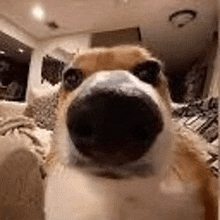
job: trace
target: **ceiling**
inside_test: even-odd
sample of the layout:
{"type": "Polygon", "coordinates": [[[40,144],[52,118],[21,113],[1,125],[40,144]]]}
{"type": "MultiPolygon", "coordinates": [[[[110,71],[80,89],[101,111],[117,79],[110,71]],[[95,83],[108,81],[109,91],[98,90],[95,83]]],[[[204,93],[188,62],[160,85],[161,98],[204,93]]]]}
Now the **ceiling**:
{"type": "MultiPolygon", "coordinates": [[[[24,30],[39,39],[43,39],[76,32],[94,32],[108,30],[127,28],[141,25],[146,27],[158,26],[158,23],[162,23],[166,26],[163,28],[167,28],[168,22],[168,16],[174,12],[181,9],[195,9],[203,18],[200,22],[211,23],[216,12],[217,0],[146,0],[68,0],[18,0],[0,0],[0,14],[5,17],[24,30]],[[45,11],[45,20],[41,22],[33,18],[31,13],[32,8],[37,5],[41,6],[45,11]],[[61,27],[56,30],[51,30],[44,23],[54,21],[61,27]]],[[[197,23],[200,25],[203,23],[197,23]]]]}
{"type": "Polygon", "coordinates": [[[38,40],[43,40],[75,33],[93,33],[135,27],[140,27],[143,42],[150,47],[166,61],[169,61],[171,69],[177,67],[183,63],[190,63],[187,61],[201,55],[211,45],[213,32],[217,30],[217,0],[124,0],[35,0],[0,0],[0,16],[2,16],[24,31],[38,40]],[[169,16],[176,11],[187,9],[194,10],[198,13],[196,19],[192,22],[181,28],[176,27],[169,22],[169,16]],[[34,19],[31,13],[32,8],[37,5],[45,9],[45,19],[41,21],[34,19]],[[49,22],[54,22],[60,27],[57,29],[51,29],[45,24],[49,22]]]}

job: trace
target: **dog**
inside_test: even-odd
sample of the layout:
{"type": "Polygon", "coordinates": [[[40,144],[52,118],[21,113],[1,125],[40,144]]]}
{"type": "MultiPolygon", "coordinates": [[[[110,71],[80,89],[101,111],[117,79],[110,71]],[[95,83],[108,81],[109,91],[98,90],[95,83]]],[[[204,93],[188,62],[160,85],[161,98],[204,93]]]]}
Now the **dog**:
{"type": "Polygon", "coordinates": [[[194,147],[202,142],[199,137],[190,134],[185,135],[180,130],[176,129],[171,119],[171,102],[166,79],[163,73],[163,63],[152,55],[147,49],[139,46],[124,45],[110,48],[95,48],[75,56],[71,67],[65,70],[60,91],[56,125],[54,133],[53,149],[47,159],[48,178],[45,199],[45,211],[47,220],[169,220],[204,220],[217,219],[217,200],[215,188],[215,181],[206,165],[194,147]]]}

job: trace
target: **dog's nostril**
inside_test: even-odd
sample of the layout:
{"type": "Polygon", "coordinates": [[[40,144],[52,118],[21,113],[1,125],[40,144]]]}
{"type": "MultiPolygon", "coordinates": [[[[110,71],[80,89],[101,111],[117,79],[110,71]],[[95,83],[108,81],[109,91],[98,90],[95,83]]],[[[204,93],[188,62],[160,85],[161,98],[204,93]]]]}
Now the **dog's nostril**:
{"type": "Polygon", "coordinates": [[[131,137],[135,138],[135,139],[144,141],[145,140],[149,139],[149,135],[150,133],[146,126],[135,126],[130,129],[131,135],[131,137]]]}
{"type": "Polygon", "coordinates": [[[74,134],[80,138],[87,137],[91,137],[92,135],[92,126],[89,124],[78,124],[73,130],[74,134]]]}

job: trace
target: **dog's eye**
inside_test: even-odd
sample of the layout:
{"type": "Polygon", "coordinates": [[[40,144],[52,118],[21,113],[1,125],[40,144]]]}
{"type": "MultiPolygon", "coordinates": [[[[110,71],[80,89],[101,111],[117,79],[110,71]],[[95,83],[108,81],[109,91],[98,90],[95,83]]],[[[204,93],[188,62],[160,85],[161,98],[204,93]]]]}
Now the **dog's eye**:
{"type": "Polygon", "coordinates": [[[157,61],[153,61],[153,60],[151,61],[147,61],[143,63],[138,64],[136,67],[131,70],[131,72],[141,80],[147,83],[149,83],[153,85],[156,85],[158,83],[159,79],[159,74],[161,69],[161,65],[157,61]]]}
{"type": "Polygon", "coordinates": [[[74,90],[76,88],[82,83],[83,79],[83,75],[81,70],[79,69],[70,68],[66,70],[63,74],[63,85],[65,89],[70,90],[74,90]]]}

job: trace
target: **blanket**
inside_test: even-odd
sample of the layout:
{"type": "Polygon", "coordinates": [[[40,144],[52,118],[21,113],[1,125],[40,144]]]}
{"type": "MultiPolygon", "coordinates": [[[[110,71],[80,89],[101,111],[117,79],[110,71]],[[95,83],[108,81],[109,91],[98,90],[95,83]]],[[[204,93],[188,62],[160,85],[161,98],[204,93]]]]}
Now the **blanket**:
{"type": "Polygon", "coordinates": [[[38,127],[34,121],[33,119],[23,116],[19,116],[17,117],[10,118],[4,119],[5,118],[0,118],[0,136],[5,136],[6,138],[9,134],[11,138],[18,138],[24,139],[25,142],[30,151],[34,153],[39,159],[43,161],[46,157],[50,150],[50,144],[52,132],[38,127]]]}
{"type": "Polygon", "coordinates": [[[24,220],[44,220],[44,198],[45,180],[46,174],[43,168],[44,159],[45,159],[50,150],[51,131],[44,130],[36,126],[34,120],[23,116],[8,118],[0,118],[0,190],[0,219],[15,220],[15,219],[24,220]]]}
{"type": "Polygon", "coordinates": [[[218,130],[219,125],[218,120],[218,98],[211,97],[206,99],[201,100],[188,103],[189,104],[177,105],[173,105],[173,118],[178,121],[179,124],[200,135],[207,141],[207,154],[206,161],[210,167],[211,170],[214,176],[218,177],[219,170],[218,163],[218,151],[219,147],[218,136],[219,128],[218,130]]]}

